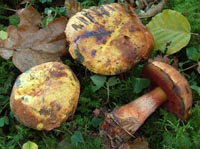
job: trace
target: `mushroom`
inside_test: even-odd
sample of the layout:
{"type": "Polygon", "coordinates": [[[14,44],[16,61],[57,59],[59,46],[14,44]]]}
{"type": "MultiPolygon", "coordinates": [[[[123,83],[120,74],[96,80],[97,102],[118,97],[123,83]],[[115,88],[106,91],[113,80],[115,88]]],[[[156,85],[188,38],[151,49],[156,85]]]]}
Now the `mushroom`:
{"type": "Polygon", "coordinates": [[[10,106],[13,113],[17,120],[26,126],[38,130],[51,130],[55,128],[60,126],[62,122],[66,121],[68,118],[72,117],[75,111],[77,105],[80,92],[80,86],[79,82],[77,78],[70,68],[62,63],[58,62],[48,62],[33,67],[23,73],[17,78],[13,87],[10,99],[10,106]]]}
{"type": "Polygon", "coordinates": [[[161,104],[174,114],[179,118],[183,120],[187,119],[189,111],[192,105],[192,94],[188,83],[186,79],[173,67],[168,64],[161,62],[157,61],[153,61],[145,66],[142,73],[144,77],[151,79],[155,86],[153,90],[146,94],[138,98],[127,104],[122,106],[115,109],[110,113],[106,114],[105,120],[100,127],[100,134],[102,135],[105,146],[109,148],[119,148],[120,145],[127,142],[145,121],[161,104]]]}
{"type": "Polygon", "coordinates": [[[152,34],[145,28],[139,19],[130,7],[129,11],[124,7],[119,4],[115,3],[104,5],[97,7],[92,7],[88,9],[84,9],[76,14],[70,18],[67,24],[65,32],[66,34],[66,39],[70,42],[69,51],[72,57],[85,66],[86,68],[95,73],[105,75],[113,75],[121,73],[129,70],[135,66],[140,60],[148,58],[153,48],[154,43],[152,34]]]}

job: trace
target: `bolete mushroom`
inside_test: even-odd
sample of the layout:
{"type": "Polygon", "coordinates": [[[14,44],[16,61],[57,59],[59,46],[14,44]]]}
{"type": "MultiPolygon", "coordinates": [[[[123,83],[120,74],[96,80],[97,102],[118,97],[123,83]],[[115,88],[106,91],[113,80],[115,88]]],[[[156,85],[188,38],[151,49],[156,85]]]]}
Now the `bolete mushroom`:
{"type": "Polygon", "coordinates": [[[168,110],[176,114],[176,116],[185,121],[187,117],[192,105],[192,94],[188,83],[186,79],[173,67],[168,64],[161,62],[157,61],[153,61],[145,66],[143,69],[143,76],[151,79],[153,83],[157,85],[153,90],[146,94],[134,100],[128,104],[122,106],[115,109],[110,113],[107,114],[104,121],[101,125],[100,132],[103,137],[103,141],[105,145],[109,148],[117,148],[121,145],[129,140],[137,130],[154,111],[161,105],[165,106],[168,110]]]}
{"type": "Polygon", "coordinates": [[[33,67],[23,73],[17,78],[15,83],[13,87],[10,99],[10,103],[11,109],[15,116],[17,120],[26,126],[32,128],[39,130],[51,130],[55,128],[60,126],[62,122],[66,121],[69,117],[73,116],[77,105],[80,92],[80,86],[79,82],[77,78],[70,68],[62,63],[58,62],[48,62],[33,67]]]}
{"type": "Polygon", "coordinates": [[[110,4],[104,5],[97,7],[92,7],[88,9],[84,9],[76,14],[70,18],[67,24],[65,32],[66,34],[66,39],[70,42],[69,51],[72,57],[78,61],[91,71],[98,74],[107,75],[113,75],[121,73],[129,70],[141,60],[148,58],[153,48],[154,43],[152,34],[145,28],[139,19],[130,7],[129,12],[124,7],[119,4],[115,3],[110,4]]]}

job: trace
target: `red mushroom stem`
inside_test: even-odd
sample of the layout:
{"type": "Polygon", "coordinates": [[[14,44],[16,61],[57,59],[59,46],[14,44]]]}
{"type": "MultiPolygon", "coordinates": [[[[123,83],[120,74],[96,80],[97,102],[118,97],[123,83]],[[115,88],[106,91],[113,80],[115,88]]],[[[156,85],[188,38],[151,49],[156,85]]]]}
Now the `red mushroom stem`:
{"type": "Polygon", "coordinates": [[[118,144],[122,144],[123,142],[127,142],[137,130],[152,113],[162,104],[166,101],[167,101],[167,96],[165,92],[159,87],[156,87],[155,89],[144,95],[127,104],[115,109],[114,110],[114,111],[106,115],[106,117],[104,121],[101,126],[102,132],[101,130],[102,135],[106,135],[108,136],[103,139],[104,143],[107,146],[114,148],[115,146],[118,147],[118,144]]]}
{"type": "Polygon", "coordinates": [[[143,123],[158,107],[166,101],[167,101],[167,96],[163,90],[159,87],[156,88],[150,92],[136,99],[128,104],[125,105],[118,108],[114,110],[115,116],[116,114],[119,118],[128,117],[134,117],[140,123],[138,124],[143,124],[143,123]]]}

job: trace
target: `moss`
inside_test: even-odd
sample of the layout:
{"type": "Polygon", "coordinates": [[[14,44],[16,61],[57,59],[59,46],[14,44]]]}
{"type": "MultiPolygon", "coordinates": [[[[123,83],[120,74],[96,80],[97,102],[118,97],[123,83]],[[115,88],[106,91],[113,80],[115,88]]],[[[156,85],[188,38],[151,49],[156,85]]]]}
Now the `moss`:
{"type": "Polygon", "coordinates": [[[191,28],[192,32],[199,33],[200,31],[200,25],[199,27],[200,21],[200,10],[199,1],[197,0],[170,0],[172,1],[168,1],[167,5],[164,7],[167,8],[171,9],[181,12],[186,18],[187,16],[187,18],[191,25],[191,28]]]}

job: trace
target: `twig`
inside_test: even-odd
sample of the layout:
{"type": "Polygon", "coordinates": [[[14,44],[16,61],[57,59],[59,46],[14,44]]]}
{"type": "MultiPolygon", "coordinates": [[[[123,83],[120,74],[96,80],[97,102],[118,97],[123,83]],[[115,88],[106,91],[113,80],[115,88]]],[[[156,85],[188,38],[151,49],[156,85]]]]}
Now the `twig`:
{"type": "Polygon", "coordinates": [[[194,64],[186,68],[181,70],[183,72],[193,68],[198,66],[198,64],[194,64]]]}
{"type": "Polygon", "coordinates": [[[195,36],[200,43],[200,34],[196,33],[190,33],[195,36]]]}
{"type": "Polygon", "coordinates": [[[155,16],[157,13],[161,12],[163,8],[167,1],[168,0],[162,0],[161,2],[156,5],[152,5],[150,9],[149,9],[144,13],[139,14],[139,18],[147,18],[155,16]]]}
{"type": "Polygon", "coordinates": [[[2,9],[9,10],[10,11],[17,12],[17,10],[9,8],[0,7],[2,9]]]}

